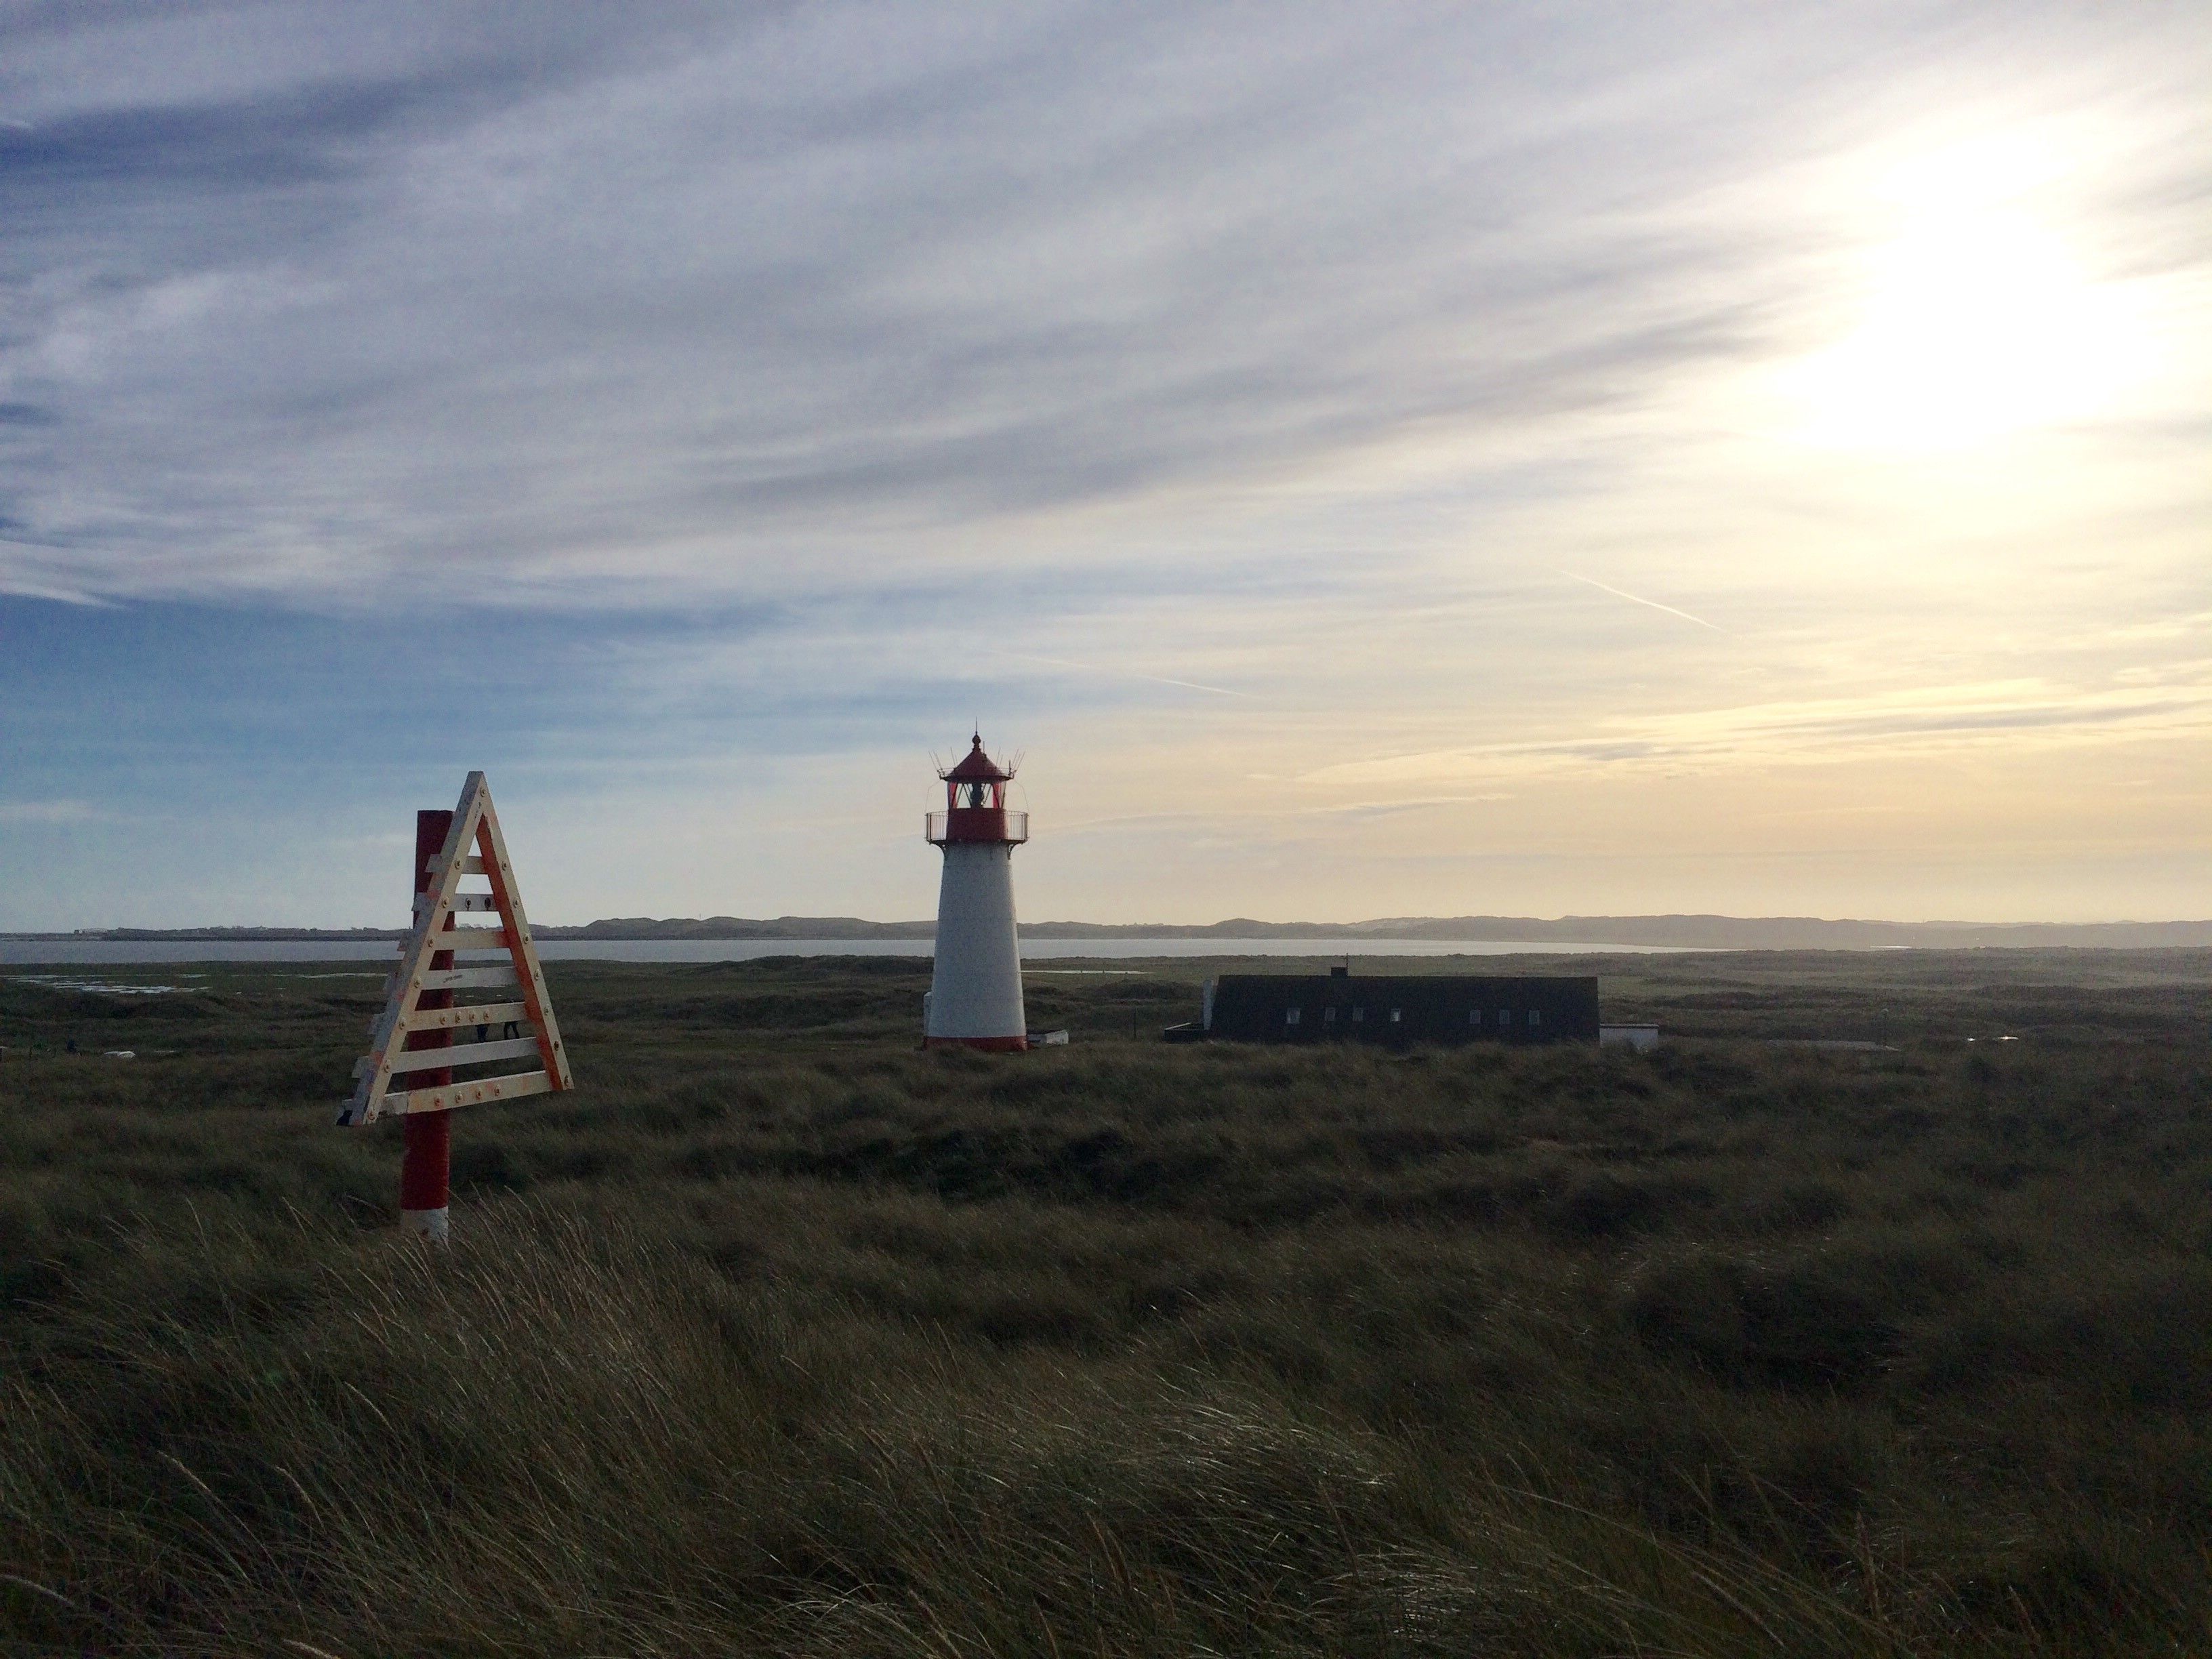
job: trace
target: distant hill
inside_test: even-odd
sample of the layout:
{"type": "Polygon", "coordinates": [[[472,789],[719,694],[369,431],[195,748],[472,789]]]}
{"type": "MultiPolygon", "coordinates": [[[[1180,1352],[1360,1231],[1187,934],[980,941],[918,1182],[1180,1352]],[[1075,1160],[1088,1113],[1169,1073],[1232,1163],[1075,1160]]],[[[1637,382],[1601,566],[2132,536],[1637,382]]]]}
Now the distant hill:
{"type": "MultiPolygon", "coordinates": [[[[1023,936],[1036,939],[1409,939],[1540,945],[1643,945],[1736,950],[2030,947],[2212,948],[2212,921],[2074,924],[1915,923],[1799,917],[1739,918],[1709,914],[1544,919],[1489,915],[1382,918],[1351,923],[1269,922],[1239,917],[1204,926],[1051,921],[1023,925],[1023,936]]],[[[875,922],[852,917],[787,916],[763,920],[719,916],[700,919],[613,918],[572,927],[537,926],[533,933],[546,939],[930,939],[935,928],[931,921],[875,922]]],[[[125,928],[0,936],[20,939],[130,941],[320,941],[398,939],[398,930],[210,927],[172,930],[125,928]]]]}
{"type": "Polygon", "coordinates": [[[851,917],[787,916],[764,920],[717,916],[702,919],[616,918],[599,921],[580,927],[532,928],[537,934],[550,939],[928,939],[934,935],[933,921],[875,922],[851,917]]]}

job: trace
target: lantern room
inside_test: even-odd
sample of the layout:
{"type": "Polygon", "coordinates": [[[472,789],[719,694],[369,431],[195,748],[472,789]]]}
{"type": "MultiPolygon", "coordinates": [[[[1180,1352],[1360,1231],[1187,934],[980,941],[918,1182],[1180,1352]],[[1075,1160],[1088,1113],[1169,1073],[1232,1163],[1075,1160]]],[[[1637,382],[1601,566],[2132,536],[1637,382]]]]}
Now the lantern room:
{"type": "Polygon", "coordinates": [[[972,738],[971,751],[952,768],[939,774],[947,788],[946,810],[928,814],[925,835],[931,843],[973,842],[1018,844],[1027,841],[1027,813],[1007,811],[1007,788],[1014,773],[1000,767],[985,752],[978,732],[972,738]]]}

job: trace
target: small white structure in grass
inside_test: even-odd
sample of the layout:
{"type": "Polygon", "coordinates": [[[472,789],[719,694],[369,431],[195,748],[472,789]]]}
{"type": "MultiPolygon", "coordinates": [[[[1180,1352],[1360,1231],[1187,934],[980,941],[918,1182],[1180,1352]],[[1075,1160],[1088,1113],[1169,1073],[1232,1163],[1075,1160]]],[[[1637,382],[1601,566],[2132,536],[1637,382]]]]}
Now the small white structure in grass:
{"type": "Polygon", "coordinates": [[[1601,1025],[1599,1042],[1601,1047],[1626,1047],[1638,1052],[1654,1051],[1659,1045],[1661,1028],[1656,1025],[1601,1025]]]}
{"type": "Polygon", "coordinates": [[[927,814],[925,836],[944,854],[932,986],[925,1002],[925,1047],[954,1044],[994,1050],[1024,1050],[1029,1048],[1011,872],[1012,850],[1027,840],[1027,813],[1008,811],[1006,793],[1014,774],[990,760],[977,732],[969,755],[940,776],[948,788],[945,811],[927,814]]]}

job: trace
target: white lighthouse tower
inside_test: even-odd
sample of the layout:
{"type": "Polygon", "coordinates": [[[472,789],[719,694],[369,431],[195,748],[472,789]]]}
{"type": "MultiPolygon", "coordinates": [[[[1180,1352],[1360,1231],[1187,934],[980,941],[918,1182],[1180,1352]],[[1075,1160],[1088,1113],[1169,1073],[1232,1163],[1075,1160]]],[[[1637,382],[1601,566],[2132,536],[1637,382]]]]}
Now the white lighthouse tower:
{"type": "Polygon", "coordinates": [[[956,1044],[994,1050],[1024,1050],[1028,1045],[1011,871],[1012,850],[1027,840],[1027,813],[1007,811],[1006,789],[1012,776],[986,755],[978,732],[969,753],[942,777],[947,787],[946,811],[927,814],[926,835],[944,853],[932,988],[925,1006],[925,1046],[956,1044]]]}

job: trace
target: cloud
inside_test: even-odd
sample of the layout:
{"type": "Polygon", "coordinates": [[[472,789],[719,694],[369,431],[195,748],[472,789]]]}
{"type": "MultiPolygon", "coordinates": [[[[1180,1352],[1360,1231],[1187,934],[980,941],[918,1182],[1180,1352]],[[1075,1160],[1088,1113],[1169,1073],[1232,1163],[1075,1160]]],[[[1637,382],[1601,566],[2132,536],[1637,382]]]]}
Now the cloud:
{"type": "Polygon", "coordinates": [[[1140,681],[1178,689],[1194,690],[1212,696],[1238,698],[1249,697],[1251,694],[1180,678],[1146,673],[1125,667],[1105,667],[1019,652],[1009,652],[1005,654],[1013,660],[1073,670],[1085,674],[1140,681]]]}
{"type": "Polygon", "coordinates": [[[2107,740],[2114,735],[2212,737],[2212,677],[2152,685],[2118,685],[2100,690],[2033,680],[1902,689],[1863,695],[1595,719],[1582,735],[1402,754],[1321,767],[1297,780],[1305,785],[1350,788],[1623,766],[1697,764],[1738,768],[1826,761],[1871,751],[1891,760],[1982,746],[2017,734],[2039,739],[2107,740]]]}
{"type": "MultiPolygon", "coordinates": [[[[125,10],[89,31],[28,30],[5,101],[36,117],[34,131],[0,134],[0,193],[17,273],[0,374],[54,419],[0,447],[8,509],[94,591],[398,598],[429,568],[499,576],[521,597],[602,605],[680,591],[850,586],[898,570],[1030,557],[1112,561],[1095,515],[1328,471],[1355,479],[1377,449],[1410,439],[1511,447],[1588,410],[1634,406],[1685,369],[1766,350],[1797,276],[1773,257],[1775,201],[1733,187],[1747,151],[1800,149],[1845,106],[1857,74],[1803,58],[1792,28],[1627,10],[1589,30],[1532,11],[1395,15],[1307,7],[1258,30],[1237,13],[977,8],[960,21],[835,4],[744,14],[717,28],[680,11],[643,13],[633,39],[520,12],[508,27],[366,8],[187,18],[125,10]]],[[[1931,45],[1880,21],[1864,25],[1868,68],[1931,45]]],[[[14,551],[4,564],[51,586],[53,562],[14,551]]]]}
{"type": "Polygon", "coordinates": [[[101,820],[107,816],[86,801],[76,799],[47,799],[40,800],[0,801],[0,823],[32,826],[55,827],[86,823],[101,820]]]}
{"type": "Polygon", "coordinates": [[[1670,615],[1716,632],[1726,632],[1716,624],[1673,606],[1632,593],[1571,571],[1560,571],[1560,574],[1617,598],[1670,615]]]}
{"type": "MultiPolygon", "coordinates": [[[[976,716],[1030,752],[1040,820],[1085,825],[1085,869],[1122,871],[1128,915],[1188,856],[1192,904],[1264,878],[1288,897],[1366,879],[1370,843],[1435,872],[1485,836],[1643,842],[1683,809],[1661,786],[1801,757],[1848,758],[1872,793],[1921,787],[1929,757],[2131,752],[2126,774],[2170,781],[2124,805],[2075,875],[2109,884],[2118,838],[2161,836],[2201,723],[2212,255],[2204,234],[2212,27],[2194,14],[1944,1],[1813,11],[1748,6],[1220,9],[1138,5],[462,7],[368,0],[186,8],[107,1],[7,12],[0,39],[0,771],[27,799],[99,799],[140,817],[179,796],[284,811],[302,850],[369,831],[486,759],[563,825],[554,862],[593,893],[639,813],[690,815],[696,860],[653,877],[666,908],[840,908],[910,914],[911,836],[885,852],[860,829],[905,822],[922,754],[976,716]],[[2052,161],[2004,202],[2156,333],[2162,370],[2119,403],[1941,456],[1806,444],[1790,373],[1860,329],[1911,193],[1980,143],[2052,161]],[[850,823],[849,858],[796,834],[786,863],[755,858],[753,824],[850,823]],[[1137,802],[1188,810],[1198,841],[1127,811],[1137,802]]],[[[215,832],[204,848],[76,837],[70,873],[13,865],[0,890],[105,917],[149,869],[179,869],[158,904],[231,891],[215,832]]],[[[2039,812],[1960,772],[1977,847],[2039,812]]],[[[1486,904],[1431,887],[1341,909],[1486,904]]],[[[1044,838],[1024,855],[1042,880],[1079,881],[1044,838]]]]}

